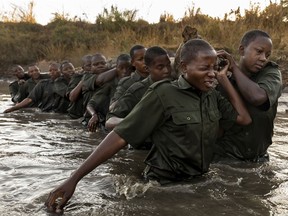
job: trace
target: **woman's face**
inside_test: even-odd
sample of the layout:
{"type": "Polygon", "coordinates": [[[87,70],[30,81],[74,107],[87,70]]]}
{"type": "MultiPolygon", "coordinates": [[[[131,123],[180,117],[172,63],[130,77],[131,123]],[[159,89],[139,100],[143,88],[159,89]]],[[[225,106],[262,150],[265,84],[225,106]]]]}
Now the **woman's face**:
{"type": "Polygon", "coordinates": [[[199,90],[206,92],[213,88],[215,81],[215,70],[217,59],[216,51],[214,50],[208,50],[204,51],[200,51],[195,59],[193,59],[188,63],[183,65],[184,78],[194,87],[199,90]]]}

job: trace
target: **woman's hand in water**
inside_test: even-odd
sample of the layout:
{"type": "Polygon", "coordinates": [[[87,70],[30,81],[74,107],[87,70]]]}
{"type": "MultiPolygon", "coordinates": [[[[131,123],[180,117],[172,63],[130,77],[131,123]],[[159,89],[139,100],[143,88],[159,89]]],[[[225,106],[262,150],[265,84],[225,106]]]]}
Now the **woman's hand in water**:
{"type": "Polygon", "coordinates": [[[88,131],[93,132],[95,132],[97,128],[98,122],[98,118],[97,114],[94,114],[90,119],[87,126],[88,130],[88,131]]]}
{"type": "Polygon", "coordinates": [[[14,108],[12,107],[10,108],[9,108],[3,111],[3,113],[9,113],[14,111],[14,108]]]}
{"type": "Polygon", "coordinates": [[[74,193],[77,183],[71,180],[71,178],[69,178],[63,183],[52,191],[50,193],[45,203],[46,206],[50,212],[62,213],[64,207],[70,199],[74,193]]]}

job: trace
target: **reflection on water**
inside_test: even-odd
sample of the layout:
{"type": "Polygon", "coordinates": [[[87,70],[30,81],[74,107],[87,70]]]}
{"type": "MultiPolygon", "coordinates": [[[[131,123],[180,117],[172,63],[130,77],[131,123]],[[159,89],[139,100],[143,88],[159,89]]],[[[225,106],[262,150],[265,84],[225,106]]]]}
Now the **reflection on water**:
{"type": "MultiPolygon", "coordinates": [[[[160,186],[154,182],[145,183],[141,177],[141,173],[144,168],[145,151],[122,150],[117,155],[84,178],[79,184],[73,197],[66,208],[65,215],[126,215],[130,216],[163,215],[194,215],[198,216],[207,215],[288,215],[288,183],[287,179],[288,169],[288,154],[287,137],[288,116],[285,112],[287,96],[282,95],[278,116],[276,120],[274,142],[269,151],[271,158],[269,163],[241,163],[213,164],[209,173],[190,182],[166,186],[160,186]]],[[[46,212],[43,204],[49,192],[75,170],[103,138],[105,134],[87,132],[77,120],[72,120],[64,115],[48,113],[44,113],[30,109],[7,114],[2,114],[3,110],[12,105],[8,91],[7,82],[1,81],[0,86],[0,208],[1,215],[50,215],[46,212]]]]}

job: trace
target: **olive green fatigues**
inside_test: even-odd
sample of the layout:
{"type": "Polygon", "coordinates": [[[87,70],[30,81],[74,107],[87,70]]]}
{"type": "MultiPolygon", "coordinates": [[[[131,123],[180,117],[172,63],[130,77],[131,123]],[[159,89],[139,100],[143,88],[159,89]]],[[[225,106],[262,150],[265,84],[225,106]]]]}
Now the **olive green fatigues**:
{"type": "MultiPolygon", "coordinates": [[[[46,76],[41,74],[40,75],[39,79],[35,80],[34,80],[31,78],[27,80],[26,80],[24,84],[20,86],[19,87],[18,91],[15,97],[15,99],[18,103],[25,99],[30,93],[34,88],[39,81],[43,79],[46,79],[46,76]]],[[[34,104],[30,106],[32,107],[37,105],[38,104],[34,104]]]]}
{"type": "Polygon", "coordinates": [[[146,174],[147,178],[157,179],[161,184],[168,180],[182,180],[194,176],[200,175],[208,171],[209,166],[212,159],[213,149],[218,134],[219,122],[225,128],[229,128],[235,122],[237,115],[231,104],[214,89],[206,93],[202,93],[195,89],[180,75],[179,79],[171,83],[168,81],[162,81],[152,84],[140,101],[122,122],[115,127],[114,131],[128,143],[137,148],[150,136],[152,140],[153,144],[152,148],[144,162],[150,167],[146,174]]]}
{"type": "Polygon", "coordinates": [[[99,86],[96,86],[95,83],[98,76],[97,74],[85,73],[82,78],[83,84],[82,91],[83,97],[83,101],[84,113],[86,109],[86,107],[89,101],[92,97],[95,92],[99,89],[99,86]]]}
{"type": "MultiPolygon", "coordinates": [[[[267,102],[260,106],[256,107],[246,102],[246,106],[252,119],[252,123],[247,126],[236,125],[224,133],[223,137],[221,137],[217,143],[216,158],[220,156],[221,157],[236,158],[242,160],[256,161],[254,162],[265,160],[268,147],[272,144],[273,129],[274,125],[274,120],[277,112],[278,100],[281,94],[282,88],[282,79],[281,74],[276,63],[270,62],[261,71],[253,75],[250,79],[259,85],[259,86],[266,91],[268,98],[267,102]]],[[[231,77],[232,84],[237,88],[236,82],[231,77]]]]}
{"type": "MultiPolygon", "coordinates": [[[[69,102],[69,105],[67,110],[70,117],[75,119],[83,116],[85,110],[84,108],[83,101],[83,97],[82,93],[81,93],[78,98],[77,101],[73,102],[69,102]]],[[[72,76],[67,88],[67,97],[69,97],[70,92],[76,87],[81,80],[82,78],[87,72],[83,72],[85,73],[76,73],[72,76]]]]}
{"type": "MultiPolygon", "coordinates": [[[[19,84],[19,80],[18,80],[11,82],[9,85],[9,90],[11,97],[12,102],[16,103],[19,102],[17,98],[18,98],[17,94],[19,90],[19,87],[23,85],[24,83],[20,85],[19,84]]],[[[29,79],[30,77],[29,78],[28,74],[24,74],[24,76],[23,80],[25,81],[29,79]]]]}
{"type": "Polygon", "coordinates": [[[90,106],[94,108],[98,116],[99,120],[101,119],[101,123],[105,125],[106,116],[108,112],[109,108],[110,101],[115,92],[119,79],[116,77],[111,81],[107,83],[106,83],[102,86],[94,93],[92,97],[89,101],[87,105],[88,106],[90,106]]]}
{"type": "Polygon", "coordinates": [[[38,108],[45,112],[49,112],[52,111],[62,113],[66,113],[69,103],[69,101],[66,96],[67,87],[68,83],[67,82],[63,77],[59,77],[54,81],[50,79],[46,79],[39,81],[29,95],[28,98],[32,99],[33,102],[38,104],[38,108]]]}
{"type": "Polygon", "coordinates": [[[149,75],[147,78],[139,82],[134,83],[133,85],[128,88],[124,94],[118,99],[117,103],[113,108],[107,115],[107,119],[114,116],[114,117],[123,118],[127,116],[134,107],[141,99],[144,94],[147,90],[150,85],[154,83],[149,75]]]}
{"type": "Polygon", "coordinates": [[[131,74],[131,75],[127,77],[123,77],[119,82],[113,97],[112,96],[111,103],[113,103],[119,99],[126,91],[128,88],[136,82],[140,81],[146,78],[144,77],[142,77],[138,71],[136,71],[131,74]]]}

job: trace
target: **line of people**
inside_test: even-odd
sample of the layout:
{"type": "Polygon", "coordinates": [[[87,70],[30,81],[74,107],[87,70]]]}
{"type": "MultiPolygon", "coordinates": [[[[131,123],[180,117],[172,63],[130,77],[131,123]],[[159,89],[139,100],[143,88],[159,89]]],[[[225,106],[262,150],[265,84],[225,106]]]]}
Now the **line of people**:
{"type": "MultiPolygon", "coordinates": [[[[156,46],[147,48],[140,46],[130,54],[131,58],[131,65],[137,69],[129,76],[120,79],[119,69],[113,69],[95,76],[94,80],[88,79],[92,90],[99,89],[87,98],[82,94],[83,100],[87,102],[84,108],[89,130],[94,131],[100,123],[106,122],[106,127],[112,130],[95,150],[75,172],[59,186],[51,192],[46,202],[46,206],[52,211],[61,211],[73,194],[78,182],[86,175],[115,154],[129,144],[136,149],[145,147],[150,149],[145,161],[146,165],[143,175],[148,180],[156,180],[162,184],[168,183],[172,181],[185,181],[208,172],[210,163],[230,159],[255,162],[269,161],[268,148],[272,143],[274,121],[277,111],[278,98],[280,97],[282,88],[282,78],[277,64],[269,60],[273,47],[271,37],[265,32],[257,29],[246,32],[241,39],[239,47],[240,60],[237,64],[232,55],[223,50],[217,51],[204,39],[192,39],[185,41],[181,47],[179,65],[180,75],[175,79],[172,75],[172,68],[168,54],[163,48],[156,46]],[[219,64],[219,58],[223,59],[224,64],[219,64]]],[[[83,76],[80,82],[70,92],[68,98],[78,98],[80,90],[89,89],[83,76]]],[[[16,110],[12,107],[4,112],[16,110]]],[[[91,61],[93,69],[93,57],[91,61]]]]}

